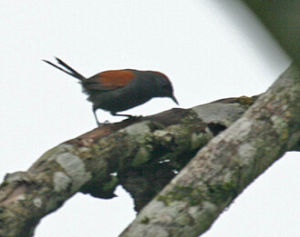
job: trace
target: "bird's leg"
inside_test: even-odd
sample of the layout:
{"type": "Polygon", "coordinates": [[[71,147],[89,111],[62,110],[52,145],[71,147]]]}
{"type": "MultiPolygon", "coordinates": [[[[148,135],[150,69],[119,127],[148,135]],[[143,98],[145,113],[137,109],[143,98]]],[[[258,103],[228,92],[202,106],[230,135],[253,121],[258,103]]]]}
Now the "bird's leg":
{"type": "Polygon", "coordinates": [[[97,125],[100,126],[101,124],[98,119],[97,117],[96,110],[98,109],[93,107],[93,112],[97,125]]]}
{"type": "Polygon", "coordinates": [[[121,116],[129,118],[131,118],[136,117],[128,114],[119,114],[115,112],[111,112],[111,115],[116,116],[121,116]]]}

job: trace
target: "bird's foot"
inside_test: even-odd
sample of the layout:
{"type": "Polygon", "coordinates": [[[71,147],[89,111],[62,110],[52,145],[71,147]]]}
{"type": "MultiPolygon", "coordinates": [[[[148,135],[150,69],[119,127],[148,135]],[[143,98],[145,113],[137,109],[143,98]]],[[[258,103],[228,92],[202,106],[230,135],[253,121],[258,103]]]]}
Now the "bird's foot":
{"type": "Polygon", "coordinates": [[[144,117],[140,115],[136,116],[132,115],[125,120],[139,120],[144,117]]]}
{"type": "Polygon", "coordinates": [[[107,120],[103,121],[105,122],[97,122],[97,126],[100,127],[111,123],[107,120]]]}

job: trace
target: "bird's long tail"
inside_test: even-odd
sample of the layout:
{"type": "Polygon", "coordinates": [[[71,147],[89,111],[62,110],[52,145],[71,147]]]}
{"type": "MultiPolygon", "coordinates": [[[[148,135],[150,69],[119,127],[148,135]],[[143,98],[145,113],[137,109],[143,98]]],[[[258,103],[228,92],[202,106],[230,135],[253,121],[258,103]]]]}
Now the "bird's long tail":
{"type": "Polygon", "coordinates": [[[45,60],[43,60],[43,61],[56,68],[64,72],[69,75],[78,79],[82,81],[86,79],[85,77],[76,71],[71,67],[64,62],[60,59],[58,58],[54,58],[58,61],[56,62],[65,68],[60,67],[49,61],[45,60]]]}

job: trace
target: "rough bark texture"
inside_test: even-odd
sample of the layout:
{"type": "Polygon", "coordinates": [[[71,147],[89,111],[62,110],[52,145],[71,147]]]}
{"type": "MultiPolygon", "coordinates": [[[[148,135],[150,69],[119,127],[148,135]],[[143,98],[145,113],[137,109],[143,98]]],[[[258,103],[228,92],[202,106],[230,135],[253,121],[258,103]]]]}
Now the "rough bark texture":
{"type": "Polygon", "coordinates": [[[257,98],[255,97],[230,98],[188,109],[175,109],[144,118],[136,118],[113,124],[102,126],[76,138],[63,143],[46,152],[41,158],[36,161],[28,171],[8,174],[0,187],[0,237],[25,237],[32,236],[36,225],[47,214],[57,209],[69,198],[77,192],[89,193],[95,197],[104,198],[114,198],[114,189],[120,183],[134,198],[136,211],[142,210],[133,224],[121,236],[196,236],[206,230],[220,213],[243,189],[287,150],[299,150],[300,133],[299,128],[300,104],[299,74],[296,68],[290,68],[269,91],[258,98],[256,103],[236,122],[257,98]],[[157,194],[190,160],[194,156],[196,157],[187,166],[161,193],[157,194]],[[195,156],[198,150],[205,146],[209,140],[222,131],[221,133],[195,156]],[[155,199],[142,209],[155,195],[155,199]],[[223,132],[231,123],[235,124],[223,132]]]}
{"type": "Polygon", "coordinates": [[[64,202],[78,191],[102,198],[114,198],[114,189],[119,184],[123,185],[135,199],[135,210],[139,210],[155,196],[197,152],[201,148],[215,135],[229,126],[243,114],[257,97],[241,97],[222,100],[190,109],[174,109],[152,116],[128,120],[118,123],[102,126],[76,138],[63,143],[46,152],[41,158],[36,161],[28,171],[7,174],[0,188],[0,237],[25,237],[32,236],[35,228],[41,218],[59,208],[64,202]]]}
{"type": "Polygon", "coordinates": [[[277,80],[267,92],[259,97],[255,103],[242,117],[226,130],[210,141],[203,149],[199,151],[193,159],[149,204],[143,208],[135,220],[120,236],[125,237],[169,237],[196,237],[207,230],[218,216],[249,184],[284,154],[288,150],[298,148],[300,136],[300,74],[296,67],[292,66],[277,80]]]}

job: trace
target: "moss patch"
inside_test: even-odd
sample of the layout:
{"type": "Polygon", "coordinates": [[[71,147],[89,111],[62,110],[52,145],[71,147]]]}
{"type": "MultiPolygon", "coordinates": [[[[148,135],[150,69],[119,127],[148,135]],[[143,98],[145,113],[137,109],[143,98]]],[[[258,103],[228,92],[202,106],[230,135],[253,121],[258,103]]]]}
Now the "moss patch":
{"type": "Polygon", "coordinates": [[[146,216],[142,218],[140,222],[141,223],[146,225],[147,224],[150,222],[150,218],[146,216]]]}
{"type": "Polygon", "coordinates": [[[226,202],[228,199],[232,199],[236,197],[238,194],[238,192],[236,184],[232,182],[227,182],[225,183],[215,184],[213,185],[209,184],[208,187],[210,201],[217,204],[226,202]]]}
{"type": "Polygon", "coordinates": [[[242,97],[237,98],[240,104],[246,106],[247,108],[252,105],[255,101],[256,98],[244,96],[240,96],[242,97]]]}
{"type": "Polygon", "coordinates": [[[177,185],[178,186],[175,186],[174,190],[169,192],[164,195],[159,195],[157,198],[158,201],[162,201],[166,206],[168,206],[174,201],[183,201],[183,200],[188,202],[190,206],[194,206],[197,205],[202,202],[203,198],[203,193],[200,189],[196,189],[192,187],[181,186],[177,185]]]}

